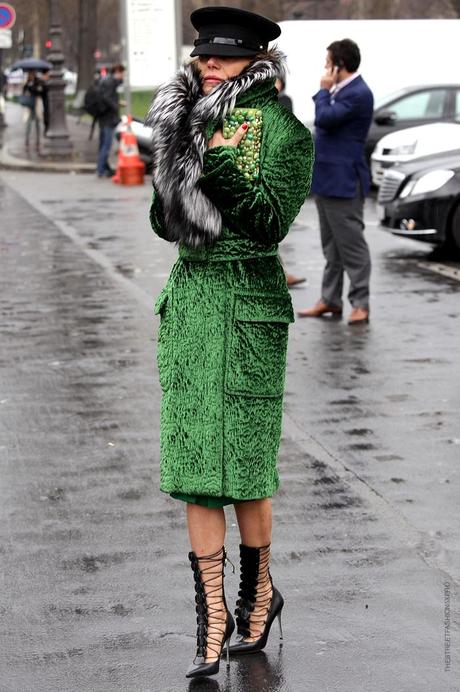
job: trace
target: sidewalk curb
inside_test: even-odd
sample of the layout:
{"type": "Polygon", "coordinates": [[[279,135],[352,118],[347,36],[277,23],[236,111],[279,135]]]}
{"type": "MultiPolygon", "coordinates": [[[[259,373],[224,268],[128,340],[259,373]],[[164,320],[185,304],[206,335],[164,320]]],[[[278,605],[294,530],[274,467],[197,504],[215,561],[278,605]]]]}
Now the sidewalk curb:
{"type": "Polygon", "coordinates": [[[0,168],[11,170],[47,172],[78,173],[96,173],[96,163],[74,162],[36,161],[31,161],[26,159],[22,159],[12,156],[5,146],[0,151],[0,168]]]}

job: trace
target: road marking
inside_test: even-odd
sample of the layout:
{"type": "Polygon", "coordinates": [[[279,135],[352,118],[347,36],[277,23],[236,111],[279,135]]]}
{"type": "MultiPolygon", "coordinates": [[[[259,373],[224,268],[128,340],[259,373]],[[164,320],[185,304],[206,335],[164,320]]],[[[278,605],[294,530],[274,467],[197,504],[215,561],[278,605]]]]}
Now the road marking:
{"type": "Polygon", "coordinates": [[[419,267],[441,275],[455,280],[460,281],[460,265],[456,267],[437,263],[425,262],[417,262],[417,266],[419,267]]]}

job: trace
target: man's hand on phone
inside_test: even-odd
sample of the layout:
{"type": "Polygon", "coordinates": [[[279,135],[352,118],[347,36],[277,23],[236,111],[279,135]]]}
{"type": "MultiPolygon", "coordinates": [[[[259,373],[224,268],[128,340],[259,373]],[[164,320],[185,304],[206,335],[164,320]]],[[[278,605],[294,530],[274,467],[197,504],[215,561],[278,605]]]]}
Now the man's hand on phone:
{"type": "Polygon", "coordinates": [[[338,77],[339,67],[335,66],[331,69],[327,69],[321,78],[320,83],[320,88],[330,90],[338,81],[338,77]]]}

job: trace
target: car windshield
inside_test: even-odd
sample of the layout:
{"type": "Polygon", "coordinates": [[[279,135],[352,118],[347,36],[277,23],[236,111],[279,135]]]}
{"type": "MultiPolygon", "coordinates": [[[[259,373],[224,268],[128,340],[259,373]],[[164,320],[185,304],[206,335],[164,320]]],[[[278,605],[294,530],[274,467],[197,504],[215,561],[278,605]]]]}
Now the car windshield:
{"type": "Polygon", "coordinates": [[[391,102],[399,97],[409,93],[411,89],[404,88],[380,98],[375,100],[374,106],[375,111],[388,103],[391,102]]]}

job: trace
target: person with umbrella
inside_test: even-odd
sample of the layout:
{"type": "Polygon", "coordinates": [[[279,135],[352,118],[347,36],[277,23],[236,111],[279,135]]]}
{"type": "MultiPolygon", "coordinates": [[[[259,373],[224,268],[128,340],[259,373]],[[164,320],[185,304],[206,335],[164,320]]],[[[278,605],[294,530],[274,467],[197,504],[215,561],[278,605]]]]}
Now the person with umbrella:
{"type": "Polygon", "coordinates": [[[36,148],[39,152],[40,144],[40,128],[37,110],[37,98],[42,96],[42,85],[34,70],[30,70],[27,74],[27,78],[23,88],[21,103],[28,111],[26,120],[25,141],[25,148],[29,151],[30,143],[30,136],[33,125],[35,127],[36,141],[36,148]]]}
{"type": "Polygon", "coordinates": [[[25,142],[25,146],[28,151],[30,144],[30,133],[33,125],[35,126],[36,136],[36,147],[38,152],[40,144],[40,129],[37,111],[37,97],[42,99],[44,108],[46,111],[44,92],[45,88],[42,81],[37,77],[37,72],[47,73],[52,67],[52,64],[45,60],[34,58],[26,58],[16,61],[11,68],[11,72],[21,69],[27,73],[27,77],[20,100],[21,105],[28,109],[26,123],[25,142]]]}

